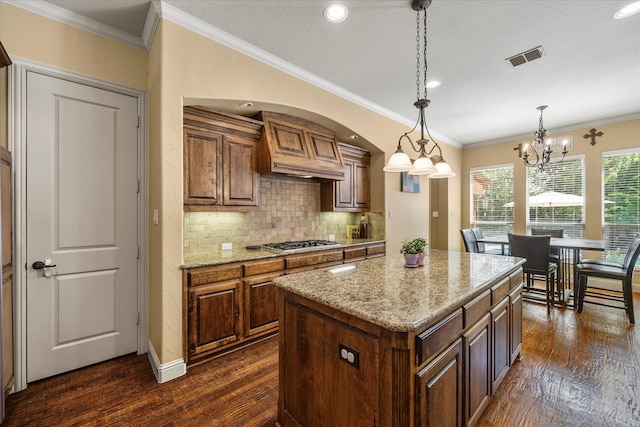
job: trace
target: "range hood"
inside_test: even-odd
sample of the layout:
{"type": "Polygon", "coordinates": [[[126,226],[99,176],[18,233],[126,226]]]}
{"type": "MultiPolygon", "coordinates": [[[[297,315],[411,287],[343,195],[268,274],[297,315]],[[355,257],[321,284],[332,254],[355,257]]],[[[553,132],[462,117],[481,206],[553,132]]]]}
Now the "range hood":
{"type": "Polygon", "coordinates": [[[260,151],[259,172],[283,174],[305,178],[318,178],[324,180],[345,180],[345,166],[333,131],[323,126],[305,119],[281,113],[262,111],[256,118],[263,121],[264,125],[260,151]]]}

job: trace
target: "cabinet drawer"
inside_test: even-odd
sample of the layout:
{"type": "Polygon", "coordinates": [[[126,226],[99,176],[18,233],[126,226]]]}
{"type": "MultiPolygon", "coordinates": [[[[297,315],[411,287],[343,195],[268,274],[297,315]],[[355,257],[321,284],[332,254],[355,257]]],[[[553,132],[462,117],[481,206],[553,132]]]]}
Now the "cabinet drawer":
{"type": "Polygon", "coordinates": [[[309,254],[287,257],[285,260],[285,268],[288,270],[298,268],[323,264],[337,263],[341,263],[343,259],[343,250],[335,250],[331,251],[316,252],[309,254]]]}
{"type": "Polygon", "coordinates": [[[271,259],[269,260],[252,262],[244,265],[244,276],[250,276],[269,273],[281,271],[284,269],[284,261],[281,257],[277,259],[271,259]]]}
{"type": "Polygon", "coordinates": [[[457,310],[441,321],[416,337],[416,344],[417,362],[418,366],[435,354],[445,346],[459,336],[463,328],[463,319],[462,308],[457,310]]]}
{"type": "Polygon", "coordinates": [[[463,306],[464,312],[464,324],[465,328],[470,326],[474,324],[481,318],[490,311],[491,305],[491,296],[490,291],[486,291],[474,300],[463,306]]]}
{"type": "Polygon", "coordinates": [[[242,278],[242,265],[233,265],[231,266],[227,266],[213,267],[200,270],[190,271],[187,273],[188,285],[190,287],[227,280],[242,278]]]}
{"type": "Polygon", "coordinates": [[[367,249],[367,257],[370,258],[381,256],[384,256],[386,252],[386,244],[384,243],[380,243],[382,244],[377,244],[368,246],[367,249]]]}
{"type": "Polygon", "coordinates": [[[367,253],[367,247],[356,247],[354,248],[348,248],[344,249],[344,258],[345,262],[350,261],[365,260],[367,253]]]}
{"type": "Polygon", "coordinates": [[[513,289],[520,285],[524,280],[523,273],[523,269],[519,268],[516,272],[510,275],[510,280],[511,284],[510,285],[511,289],[513,289]]]}
{"type": "Polygon", "coordinates": [[[509,278],[505,278],[491,288],[492,301],[492,305],[496,304],[503,300],[508,294],[510,291],[510,282],[509,278]]]}

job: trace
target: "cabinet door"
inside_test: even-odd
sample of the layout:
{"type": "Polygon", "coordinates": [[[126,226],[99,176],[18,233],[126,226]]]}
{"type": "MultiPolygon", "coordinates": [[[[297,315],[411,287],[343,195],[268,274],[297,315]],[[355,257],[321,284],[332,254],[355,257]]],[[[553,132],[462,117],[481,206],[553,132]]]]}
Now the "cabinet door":
{"type": "Polygon", "coordinates": [[[417,374],[417,421],[416,425],[423,427],[432,426],[462,426],[462,399],[463,393],[462,376],[463,372],[462,365],[462,340],[458,339],[438,356],[424,369],[417,374]]]}
{"type": "Polygon", "coordinates": [[[232,281],[220,282],[191,288],[188,292],[189,332],[189,355],[197,355],[238,340],[241,336],[242,332],[240,313],[240,280],[230,280],[232,281]]]}
{"type": "Polygon", "coordinates": [[[280,355],[281,401],[280,421],[282,426],[380,426],[379,416],[380,370],[379,364],[379,339],[364,332],[302,306],[286,301],[281,339],[280,355]]]}
{"type": "Polygon", "coordinates": [[[259,175],[257,171],[258,140],[245,139],[238,136],[231,135],[224,137],[223,153],[224,163],[223,169],[224,177],[223,205],[228,206],[258,206],[259,184],[259,175]]]}
{"type": "Polygon", "coordinates": [[[205,132],[184,127],[184,205],[220,205],[221,199],[222,179],[221,175],[222,165],[222,135],[214,132],[205,132]]]}
{"type": "Polygon", "coordinates": [[[523,307],[522,296],[522,291],[523,285],[521,284],[512,290],[509,296],[510,302],[510,364],[513,364],[517,358],[519,358],[522,346],[522,311],[523,307]]]}
{"type": "Polygon", "coordinates": [[[369,210],[370,206],[370,167],[369,162],[359,162],[354,164],[353,174],[354,176],[353,182],[354,206],[362,210],[369,210]]]}
{"type": "Polygon", "coordinates": [[[465,421],[466,425],[474,425],[488,404],[491,396],[491,352],[490,313],[488,313],[478,321],[463,335],[465,372],[465,384],[467,384],[465,395],[465,421]]]}
{"type": "Polygon", "coordinates": [[[272,283],[273,278],[278,277],[284,273],[273,274],[250,277],[243,279],[244,289],[243,288],[244,297],[244,320],[245,336],[249,336],[264,332],[268,332],[277,328],[278,318],[278,310],[277,289],[272,283]]]}
{"type": "Polygon", "coordinates": [[[508,297],[505,297],[502,301],[491,310],[491,318],[492,322],[491,326],[492,336],[492,378],[493,382],[492,387],[492,392],[494,392],[507,374],[510,364],[510,353],[509,308],[510,306],[508,297]]]}
{"type": "Polygon", "coordinates": [[[353,190],[354,184],[354,169],[356,166],[353,160],[344,159],[345,169],[345,181],[337,181],[333,184],[335,193],[335,208],[354,208],[354,194],[353,190]]]}

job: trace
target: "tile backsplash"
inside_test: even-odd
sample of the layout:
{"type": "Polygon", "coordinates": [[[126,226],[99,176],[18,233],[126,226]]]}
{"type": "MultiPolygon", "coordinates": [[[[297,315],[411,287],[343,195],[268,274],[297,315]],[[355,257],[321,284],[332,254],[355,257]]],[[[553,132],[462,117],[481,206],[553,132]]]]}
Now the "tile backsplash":
{"type": "MultiPolygon", "coordinates": [[[[328,239],[330,234],[334,234],[337,239],[345,239],[348,225],[359,224],[361,213],[320,212],[320,183],[300,179],[269,177],[261,176],[260,181],[260,206],[258,211],[242,213],[236,212],[184,212],[184,254],[219,251],[222,243],[230,242],[236,247],[292,240],[315,239],[328,239]]],[[[369,224],[370,237],[384,239],[384,218],[382,213],[367,212],[366,216],[369,224]]]]}

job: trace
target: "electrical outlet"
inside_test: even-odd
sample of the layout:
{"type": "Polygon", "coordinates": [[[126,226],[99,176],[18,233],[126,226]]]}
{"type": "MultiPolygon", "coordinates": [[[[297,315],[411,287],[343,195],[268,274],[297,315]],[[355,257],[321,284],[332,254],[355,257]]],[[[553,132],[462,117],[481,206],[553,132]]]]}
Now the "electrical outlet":
{"type": "Polygon", "coordinates": [[[228,250],[232,250],[232,243],[222,243],[222,249],[223,251],[228,250]]]}
{"type": "Polygon", "coordinates": [[[335,241],[335,236],[334,234],[330,234],[328,240],[331,241],[335,241]]]}
{"type": "Polygon", "coordinates": [[[341,360],[353,366],[357,369],[359,369],[359,352],[344,345],[344,344],[339,343],[339,356],[341,360]]]}
{"type": "Polygon", "coordinates": [[[395,211],[391,210],[389,210],[388,213],[388,218],[390,219],[394,219],[395,217],[395,211]]]}

